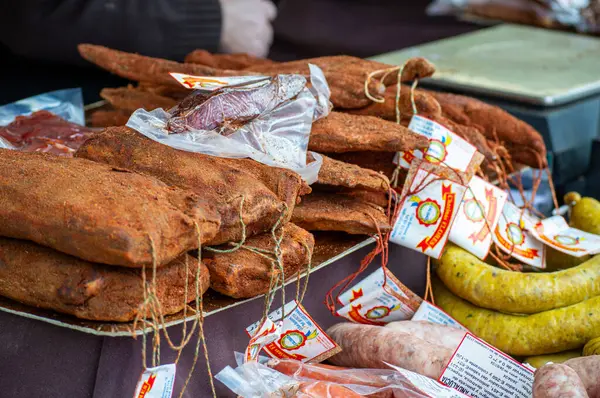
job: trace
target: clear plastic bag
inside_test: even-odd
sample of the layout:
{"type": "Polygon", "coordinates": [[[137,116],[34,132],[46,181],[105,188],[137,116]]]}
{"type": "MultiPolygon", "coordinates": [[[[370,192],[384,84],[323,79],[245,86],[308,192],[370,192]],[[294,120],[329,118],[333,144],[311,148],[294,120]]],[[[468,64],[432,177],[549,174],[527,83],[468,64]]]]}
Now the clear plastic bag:
{"type": "Polygon", "coordinates": [[[160,109],[149,112],[140,109],[132,114],[127,126],[160,143],[182,150],[229,158],[250,158],[267,165],[295,170],[309,184],[316,181],[323,157],[311,152],[314,161],[307,164],[308,142],[313,121],[327,115],[331,108],[329,101],[329,88],[322,72],[317,66],[310,65],[312,87],[307,89],[305,78],[295,75],[281,75],[275,80],[240,89],[231,88],[212,97],[197,92],[180,106],[170,112],[160,109]]]}
{"type": "Polygon", "coordinates": [[[308,364],[293,360],[263,360],[239,365],[236,369],[227,367],[214,376],[235,393],[244,398],[281,397],[330,398],[342,397],[347,398],[366,396],[372,398],[419,398],[434,397],[459,398],[465,396],[440,384],[436,381],[402,369],[350,369],[318,364],[308,364]]]}
{"type": "Polygon", "coordinates": [[[4,126],[10,124],[18,116],[27,116],[37,111],[44,110],[48,111],[58,116],[67,121],[81,125],[85,125],[85,118],[82,92],[80,88],[71,88],[46,93],[23,99],[6,105],[0,106],[0,126],[4,126]]]}
{"type": "Polygon", "coordinates": [[[50,153],[61,156],[71,156],[87,138],[93,134],[94,130],[84,126],[84,110],[81,89],[66,89],[38,95],[9,104],[0,107],[0,148],[31,152],[41,152],[50,153]]]}

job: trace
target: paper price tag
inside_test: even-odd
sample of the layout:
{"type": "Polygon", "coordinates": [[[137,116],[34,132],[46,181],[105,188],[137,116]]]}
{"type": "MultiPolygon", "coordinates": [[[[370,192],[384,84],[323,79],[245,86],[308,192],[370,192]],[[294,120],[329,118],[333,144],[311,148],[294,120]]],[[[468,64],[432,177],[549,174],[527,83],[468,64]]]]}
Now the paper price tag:
{"type": "Polygon", "coordinates": [[[412,131],[428,138],[430,142],[429,146],[424,155],[422,151],[417,150],[410,152],[399,152],[395,158],[395,160],[400,166],[408,169],[414,158],[423,159],[435,164],[442,164],[448,167],[464,172],[468,171],[477,151],[475,147],[440,124],[421,116],[415,115],[412,118],[408,128],[412,131]]]}
{"type": "Polygon", "coordinates": [[[189,89],[193,89],[205,91],[214,91],[225,87],[256,86],[267,83],[270,78],[266,76],[247,76],[225,77],[216,77],[196,76],[179,73],[169,72],[170,75],[183,86],[189,89]]]}
{"type": "Polygon", "coordinates": [[[267,317],[261,325],[253,324],[247,329],[247,333],[252,336],[245,351],[244,358],[245,362],[257,361],[260,352],[264,346],[273,342],[281,335],[281,330],[282,322],[278,320],[277,324],[267,317]]]}
{"type": "Polygon", "coordinates": [[[402,195],[401,209],[390,236],[390,241],[415,250],[420,251],[434,258],[439,258],[445,245],[460,204],[465,193],[466,187],[443,177],[436,173],[423,170],[414,162],[407,178],[402,195]],[[418,192],[413,195],[408,195],[408,192],[418,192]]]}
{"type": "Polygon", "coordinates": [[[537,239],[561,252],[577,257],[581,257],[588,254],[595,254],[600,252],[600,236],[592,234],[570,227],[562,216],[553,216],[537,223],[532,233],[537,239]]]}
{"type": "MultiPolygon", "coordinates": [[[[280,332],[275,340],[264,345],[264,351],[270,356],[274,358],[298,360],[304,362],[313,360],[319,363],[342,350],[316,323],[302,306],[295,299],[284,306],[285,312],[285,318],[280,328],[280,332]]],[[[281,320],[283,312],[281,307],[279,309],[269,314],[268,318],[275,324],[281,320]]],[[[255,322],[246,329],[249,335],[259,330],[259,322],[255,322]]]]}
{"type": "Polygon", "coordinates": [[[134,398],[169,398],[172,396],[176,370],[176,364],[168,364],[146,369],[142,374],[135,389],[134,398]]]}
{"type": "Polygon", "coordinates": [[[402,297],[417,302],[417,307],[422,300],[422,299],[414,293],[403,284],[393,275],[389,269],[378,268],[368,276],[340,295],[338,299],[339,303],[343,305],[346,305],[363,296],[369,293],[382,288],[384,285],[402,297]]]}
{"type": "Polygon", "coordinates": [[[451,230],[449,240],[483,260],[487,255],[492,243],[492,232],[497,224],[508,195],[502,190],[490,184],[475,175],[471,180],[462,201],[451,230]]]}
{"type": "Polygon", "coordinates": [[[503,251],[522,262],[537,268],[543,269],[546,267],[545,248],[543,244],[535,238],[528,230],[528,225],[532,223],[531,217],[521,216],[521,210],[511,203],[506,201],[494,232],[493,239],[497,246],[503,251]]]}
{"type": "Polygon", "coordinates": [[[440,377],[442,383],[474,398],[503,397],[530,398],[532,394],[534,372],[500,351],[469,333],[468,332],[440,377]]]}
{"type": "Polygon", "coordinates": [[[467,396],[442,384],[437,381],[424,376],[390,364],[384,361],[386,365],[395,370],[407,379],[417,390],[430,397],[435,398],[465,398],[467,396]]]}
{"type": "Polygon", "coordinates": [[[364,295],[338,310],[337,314],[350,320],[357,323],[375,325],[384,325],[390,322],[410,319],[414,315],[415,311],[414,304],[407,299],[403,299],[399,294],[393,294],[383,288],[378,289],[366,295],[364,295]]]}
{"type": "Polygon", "coordinates": [[[467,329],[457,321],[441,309],[437,307],[426,301],[423,301],[418,309],[415,313],[411,320],[414,321],[425,321],[438,324],[450,326],[463,330],[467,331],[467,329]]]}

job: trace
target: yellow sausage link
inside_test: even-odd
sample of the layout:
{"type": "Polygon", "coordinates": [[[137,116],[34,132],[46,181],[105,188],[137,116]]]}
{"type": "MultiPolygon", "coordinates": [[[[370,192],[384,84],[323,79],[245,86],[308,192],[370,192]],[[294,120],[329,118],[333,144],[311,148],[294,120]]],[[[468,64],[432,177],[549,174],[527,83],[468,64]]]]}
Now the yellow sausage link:
{"type": "Polygon", "coordinates": [[[454,295],[436,278],[434,282],[434,291],[435,303],[471,331],[472,333],[510,355],[525,356],[549,354],[579,348],[592,339],[600,336],[600,295],[571,306],[530,315],[511,315],[477,307],[470,303],[454,295]]]}
{"type": "Polygon", "coordinates": [[[600,295],[600,255],[595,256],[578,266],[565,270],[549,273],[522,273],[503,270],[489,265],[461,248],[450,244],[436,265],[436,273],[448,288],[456,295],[480,307],[511,313],[530,314],[572,305],[593,297],[600,295]]]}
{"type": "Polygon", "coordinates": [[[583,355],[585,356],[600,355],[600,338],[595,338],[586,343],[583,349],[583,355]]]}

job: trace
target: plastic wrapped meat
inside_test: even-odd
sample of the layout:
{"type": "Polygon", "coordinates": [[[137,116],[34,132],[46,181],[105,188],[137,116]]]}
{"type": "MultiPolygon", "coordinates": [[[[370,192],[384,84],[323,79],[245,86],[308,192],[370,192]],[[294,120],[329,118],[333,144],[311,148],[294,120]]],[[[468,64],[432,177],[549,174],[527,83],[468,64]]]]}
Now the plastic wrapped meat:
{"type": "Polygon", "coordinates": [[[27,116],[17,116],[13,122],[6,126],[0,128],[0,136],[14,147],[14,149],[27,152],[43,152],[61,156],[71,156],[81,145],[84,142],[93,135],[94,130],[85,127],[74,123],[69,122],[47,111],[39,111],[27,116]]]}
{"type": "MultiPolygon", "coordinates": [[[[246,88],[226,88],[207,94],[200,92],[194,92],[180,103],[172,112],[172,117],[167,124],[167,128],[174,133],[192,130],[215,130],[221,128],[228,130],[234,130],[242,124],[272,110],[283,102],[293,98],[306,86],[306,80],[303,76],[293,75],[281,75],[264,82],[258,83],[246,88]]],[[[223,132],[227,135],[227,131],[223,132]]]]}

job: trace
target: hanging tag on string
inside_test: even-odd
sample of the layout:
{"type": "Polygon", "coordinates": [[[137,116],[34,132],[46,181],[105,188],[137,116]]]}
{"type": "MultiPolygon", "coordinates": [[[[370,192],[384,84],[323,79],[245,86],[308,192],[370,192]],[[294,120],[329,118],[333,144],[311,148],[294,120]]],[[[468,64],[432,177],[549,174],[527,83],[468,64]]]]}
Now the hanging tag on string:
{"type": "MultiPolygon", "coordinates": [[[[397,153],[394,162],[404,168],[408,169],[412,163],[413,158],[424,159],[433,164],[441,164],[461,172],[465,172],[474,171],[483,160],[483,156],[477,152],[476,148],[465,140],[438,123],[418,115],[414,115],[411,120],[408,129],[429,139],[430,144],[425,154],[419,150],[397,153]]],[[[469,174],[466,178],[469,181],[473,174],[469,174]]]]}
{"type": "Polygon", "coordinates": [[[492,232],[496,226],[508,196],[506,192],[490,184],[475,175],[470,181],[469,186],[462,201],[455,221],[454,222],[450,233],[449,240],[483,260],[488,255],[492,242],[492,232]]]}
{"type": "Polygon", "coordinates": [[[172,396],[176,370],[176,364],[168,364],[146,369],[141,376],[136,387],[134,398],[169,398],[172,396]]]}
{"type": "MultiPolygon", "coordinates": [[[[295,299],[285,305],[285,316],[279,332],[279,336],[273,341],[264,345],[263,350],[270,356],[274,358],[285,359],[293,359],[305,362],[311,361],[320,362],[332,356],[341,351],[341,349],[316,323],[304,308],[295,299]]],[[[281,320],[283,313],[282,308],[281,308],[269,314],[268,318],[275,324],[281,320]]],[[[249,334],[258,330],[259,323],[257,322],[246,329],[249,334]]]]}
{"type": "Polygon", "coordinates": [[[261,324],[256,323],[247,328],[247,332],[251,337],[251,338],[245,351],[244,358],[245,362],[257,361],[260,352],[264,346],[277,340],[281,334],[282,321],[276,323],[267,317],[261,324]]]}
{"type": "Polygon", "coordinates": [[[344,306],[337,311],[337,315],[344,317],[356,323],[376,325],[384,325],[390,322],[409,319],[413,316],[422,299],[415,294],[398,280],[388,269],[380,268],[345,292],[341,294],[338,300],[344,306]]]}
{"type": "Polygon", "coordinates": [[[537,239],[559,251],[575,257],[580,257],[591,254],[595,254],[600,252],[600,236],[582,231],[569,226],[563,217],[559,216],[554,216],[538,222],[531,232],[537,239]]]}
{"type": "Polygon", "coordinates": [[[424,162],[415,159],[407,176],[402,194],[401,208],[390,237],[390,241],[421,252],[436,259],[440,257],[447,240],[461,201],[466,191],[466,187],[450,179],[450,173],[449,169],[424,162]]]}
{"type": "Polygon", "coordinates": [[[535,238],[529,230],[535,225],[535,218],[524,214],[520,209],[510,202],[507,201],[504,206],[493,235],[493,239],[495,243],[501,250],[522,262],[536,268],[542,269],[546,268],[545,248],[543,244],[535,238]]]}

